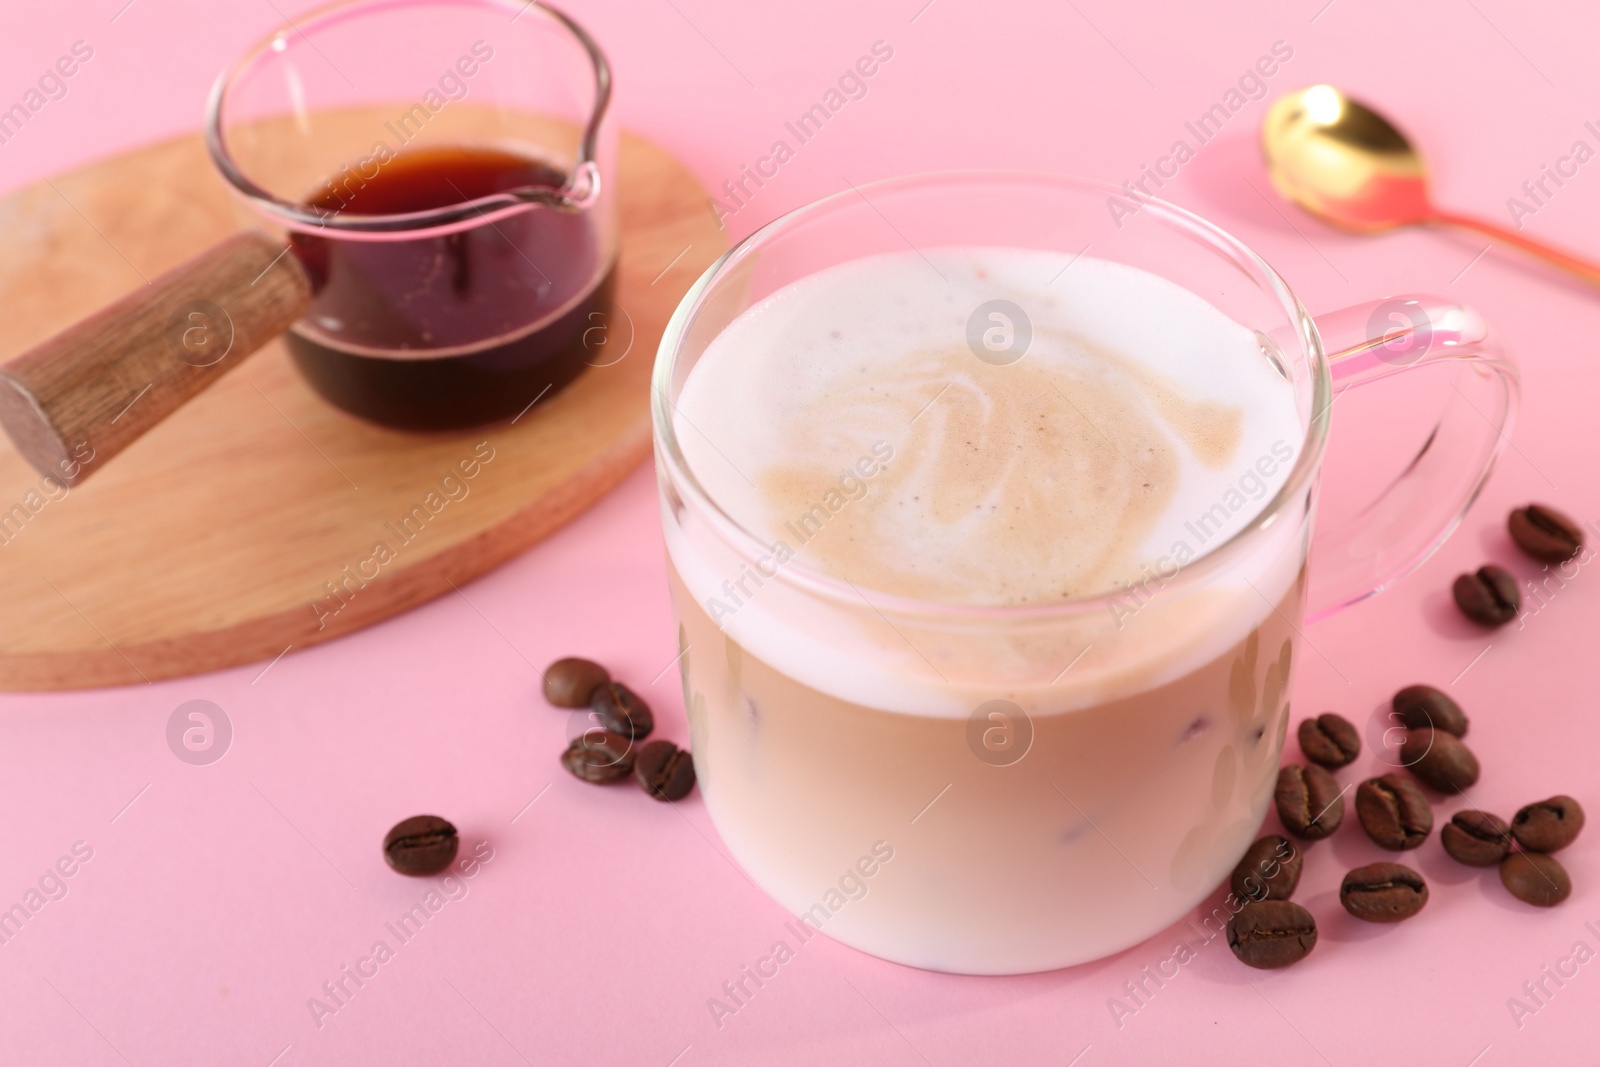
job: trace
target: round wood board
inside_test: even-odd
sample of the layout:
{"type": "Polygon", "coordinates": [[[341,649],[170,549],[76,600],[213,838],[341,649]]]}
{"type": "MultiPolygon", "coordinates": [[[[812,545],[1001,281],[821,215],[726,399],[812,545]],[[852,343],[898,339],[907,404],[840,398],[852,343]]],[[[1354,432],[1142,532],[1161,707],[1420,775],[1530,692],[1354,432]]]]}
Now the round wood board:
{"type": "MultiPolygon", "coordinates": [[[[0,690],[49,690],[144,682],[266,659],[347,633],[417,605],[491,569],[554,531],[609,490],[650,452],[648,382],[659,339],[680,296],[726,246],[701,185],[665,151],[625,133],[620,140],[618,207],[622,234],[616,303],[605,350],[627,351],[616,363],[588,368],[578,380],[509,423],[451,435],[412,436],[367,424],[336,410],[309,391],[276,340],[70,492],[42,480],[0,434],[0,690]]],[[[243,221],[195,135],[108,159],[0,199],[0,360],[8,359],[235,231],[243,221]]]]}

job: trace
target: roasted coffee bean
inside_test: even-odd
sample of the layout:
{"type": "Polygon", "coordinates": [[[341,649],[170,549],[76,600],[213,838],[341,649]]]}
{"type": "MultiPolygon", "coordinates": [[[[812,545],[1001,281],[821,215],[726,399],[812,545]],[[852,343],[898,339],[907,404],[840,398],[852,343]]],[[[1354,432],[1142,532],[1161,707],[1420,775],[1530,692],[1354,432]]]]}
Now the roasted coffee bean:
{"type": "Polygon", "coordinates": [[[576,708],[588,707],[593,693],[600,686],[610,681],[609,673],[603,666],[583,658],[567,657],[553,663],[544,671],[543,682],[544,696],[548,702],[559,707],[576,708]]]}
{"type": "Polygon", "coordinates": [[[691,753],[666,740],[655,740],[642,745],[635,758],[634,769],[635,779],[646,792],[659,801],[676,801],[687,795],[695,785],[695,773],[691,753]]]}
{"type": "Polygon", "coordinates": [[[1229,946],[1237,958],[1248,966],[1264,969],[1280,968],[1298,962],[1311,952],[1317,942],[1317,928],[1313,916],[1301,906],[1286,899],[1247,903],[1230,921],[1227,929],[1229,946]]]}
{"type": "Polygon", "coordinates": [[[648,736],[653,729],[653,715],[647,704],[632,691],[620,683],[610,682],[595,689],[591,697],[590,706],[600,726],[609,731],[637,741],[648,736]]]}
{"type": "Polygon", "coordinates": [[[1298,729],[1298,739],[1302,750],[1308,759],[1324,768],[1335,769],[1351,763],[1360,753],[1360,737],[1355,727],[1347,720],[1335,713],[1330,712],[1302,721],[1298,729]]]}
{"type": "Polygon", "coordinates": [[[1401,756],[1405,766],[1426,784],[1443,793],[1458,793],[1476,783],[1480,772],[1479,764],[1473,753],[1455,736],[1441,730],[1424,728],[1416,730],[1408,730],[1401,746],[1401,756]]]}
{"type": "Polygon", "coordinates": [[[1545,562],[1558,563],[1571,559],[1583,547],[1583,535],[1581,527],[1566,515],[1544,505],[1530,504],[1510,513],[1508,524],[1510,535],[1519,548],[1532,557],[1545,562]]]}
{"type": "Polygon", "coordinates": [[[1270,834],[1254,842],[1234,870],[1230,879],[1230,886],[1234,895],[1242,901],[1285,900],[1291,896],[1298,884],[1303,869],[1303,856],[1299,849],[1287,839],[1277,834],[1270,834]]]}
{"type": "Polygon", "coordinates": [[[386,861],[393,870],[406,875],[421,876],[434,874],[448,867],[457,855],[459,840],[456,828],[445,819],[430,815],[419,815],[404,820],[393,827],[384,839],[383,850],[386,861]]]}
{"type": "Polygon", "coordinates": [[[1583,809],[1575,799],[1569,796],[1559,795],[1546,800],[1527,805],[1517,812],[1512,821],[1511,832],[1523,849],[1531,852],[1548,853],[1555,852],[1571,844],[1583,827],[1585,819],[1583,809]]]}
{"type": "Polygon", "coordinates": [[[606,783],[618,781],[629,776],[633,769],[635,756],[630,739],[613,732],[592,728],[571,742],[560,758],[563,766],[576,777],[592,783],[606,783]]]}
{"type": "Polygon", "coordinates": [[[1402,921],[1418,913],[1428,900],[1428,887],[1421,875],[1407,866],[1395,863],[1381,862],[1354,869],[1346,874],[1340,888],[1340,901],[1346,911],[1356,918],[1369,922],[1389,923],[1402,921]]]}
{"type": "Polygon", "coordinates": [[[1516,852],[1509,855],[1501,862],[1499,870],[1501,881],[1508,891],[1519,900],[1540,907],[1552,907],[1562,902],[1571,894],[1571,879],[1564,868],[1554,857],[1542,853],[1516,852]]]}
{"type": "Polygon", "coordinates": [[[1464,810],[1455,814],[1450,822],[1441,829],[1441,842],[1446,852],[1460,863],[1475,867],[1487,867],[1499,864],[1510,851],[1512,841],[1507,824],[1497,816],[1477,810],[1464,810]]]}
{"type": "Polygon", "coordinates": [[[1308,840],[1317,840],[1331,835],[1340,825],[1344,812],[1343,798],[1339,786],[1328,772],[1317,766],[1287,765],[1280,770],[1275,792],[1277,811],[1286,829],[1297,837],[1308,840]]]}
{"type": "Polygon", "coordinates": [[[1429,802],[1413,781],[1397,772],[1365,780],[1358,786],[1355,796],[1355,806],[1361,825],[1371,839],[1381,847],[1395,851],[1414,849],[1425,841],[1433,826],[1433,815],[1429,802]]]}
{"type": "Polygon", "coordinates": [[[1452,588],[1453,597],[1461,611],[1470,619],[1484,626],[1495,627],[1505,624],[1516,616],[1520,606],[1520,595],[1516,580],[1508,571],[1496,565],[1488,564],[1471,574],[1457,576],[1452,588]]]}
{"type": "Polygon", "coordinates": [[[1445,693],[1429,685],[1413,685],[1399,690],[1392,699],[1392,707],[1399,722],[1407,729],[1431,728],[1449,733],[1459,738],[1464,737],[1468,730],[1468,720],[1459,705],[1445,693]]]}

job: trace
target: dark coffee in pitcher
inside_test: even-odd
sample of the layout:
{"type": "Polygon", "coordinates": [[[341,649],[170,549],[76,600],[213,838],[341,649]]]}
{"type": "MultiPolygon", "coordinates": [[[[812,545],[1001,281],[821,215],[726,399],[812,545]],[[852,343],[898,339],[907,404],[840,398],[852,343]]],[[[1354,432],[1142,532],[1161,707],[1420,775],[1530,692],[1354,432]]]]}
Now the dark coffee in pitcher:
{"type": "MultiPolygon", "coordinates": [[[[601,363],[614,286],[615,253],[592,213],[539,206],[447,235],[359,241],[297,232],[291,240],[312,278],[315,292],[309,312],[285,337],[295,363],[317,392],[340,408],[377,423],[412,431],[450,430],[510,419],[575,378],[589,363],[601,363]]],[[[566,175],[542,161],[497,148],[440,147],[400,152],[369,178],[346,176],[308,204],[331,213],[389,215],[430,210],[525,186],[561,187],[566,175]]]]}

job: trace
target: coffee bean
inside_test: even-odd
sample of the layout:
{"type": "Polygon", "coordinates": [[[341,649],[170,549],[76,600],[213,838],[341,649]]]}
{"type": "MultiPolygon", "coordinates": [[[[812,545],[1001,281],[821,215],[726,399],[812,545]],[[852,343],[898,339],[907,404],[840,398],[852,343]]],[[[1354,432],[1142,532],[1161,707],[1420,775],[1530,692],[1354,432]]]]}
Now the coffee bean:
{"type": "Polygon", "coordinates": [[[1441,842],[1446,852],[1459,862],[1476,868],[1498,865],[1510,851],[1511,839],[1508,826],[1503,820],[1489,813],[1469,809],[1456,813],[1441,831],[1441,842]]]}
{"type": "Polygon", "coordinates": [[[590,706],[600,726],[609,731],[636,740],[644,739],[653,729],[653,715],[647,704],[627,687],[618,682],[609,682],[595,689],[590,700],[590,706]]]}
{"type": "Polygon", "coordinates": [[[1347,765],[1355,759],[1360,751],[1360,739],[1357,730],[1349,721],[1334,713],[1328,712],[1302,722],[1298,729],[1298,739],[1302,750],[1308,759],[1324,768],[1333,769],[1347,765]]]}
{"type": "Polygon", "coordinates": [[[431,875],[445,869],[456,858],[459,842],[456,828],[445,819],[431,815],[419,815],[404,820],[394,826],[385,837],[383,845],[384,856],[390,867],[400,873],[413,876],[431,875]]]}
{"type": "Polygon", "coordinates": [[[1230,888],[1241,901],[1286,900],[1291,896],[1298,884],[1303,869],[1303,854],[1287,838],[1271,833],[1252,844],[1231,875],[1230,888]]]}
{"type": "Polygon", "coordinates": [[[1305,840],[1317,840],[1331,835],[1340,825],[1344,812],[1343,800],[1339,786],[1328,772],[1317,766],[1287,765],[1280,770],[1275,792],[1276,807],[1281,820],[1290,833],[1305,840]]]}
{"type": "Polygon", "coordinates": [[[1395,851],[1412,849],[1421,846],[1431,831],[1434,822],[1431,807],[1419,788],[1408,778],[1396,772],[1363,781],[1356,790],[1355,805],[1360,823],[1371,839],[1381,847],[1395,851]]]}
{"type": "Polygon", "coordinates": [[[548,702],[559,707],[578,708],[589,706],[591,696],[596,688],[609,682],[610,676],[606,668],[590,660],[569,656],[553,663],[544,671],[543,688],[545,697],[548,702]]]}
{"type": "Polygon", "coordinates": [[[1583,827],[1585,819],[1583,809],[1573,797],[1561,795],[1528,805],[1519,810],[1512,820],[1511,833],[1523,849],[1531,852],[1548,853],[1557,851],[1571,844],[1583,827]]]}
{"type": "Polygon", "coordinates": [[[1459,705],[1445,693],[1431,686],[1418,684],[1401,689],[1392,697],[1392,707],[1399,722],[1408,729],[1431,728],[1449,733],[1459,738],[1464,737],[1468,730],[1468,720],[1459,705]]]}
{"type": "Polygon", "coordinates": [[[1402,921],[1418,913],[1427,902],[1429,894],[1427,885],[1421,875],[1407,866],[1395,863],[1381,862],[1354,869],[1346,874],[1340,888],[1340,900],[1347,913],[1366,922],[1390,923],[1402,921]]]}
{"type": "Polygon", "coordinates": [[[1470,619],[1484,626],[1495,627],[1505,624],[1515,617],[1520,607],[1520,596],[1516,580],[1511,574],[1499,566],[1488,564],[1471,574],[1457,576],[1452,588],[1454,599],[1461,611],[1470,619]]]}
{"type": "Polygon", "coordinates": [[[1541,907],[1552,907],[1562,902],[1571,894],[1571,879],[1564,868],[1554,857],[1540,853],[1516,852],[1509,855],[1501,862],[1499,870],[1502,883],[1513,896],[1526,903],[1541,907]]]}
{"type": "Polygon", "coordinates": [[[637,753],[634,766],[634,778],[646,792],[659,801],[676,801],[687,795],[695,785],[695,773],[691,753],[666,740],[656,740],[644,744],[637,753]]]}
{"type": "Polygon", "coordinates": [[[576,777],[592,783],[609,783],[628,777],[633,769],[635,756],[630,739],[613,732],[591,728],[571,742],[560,758],[563,766],[576,777]]]}
{"type": "Polygon", "coordinates": [[[1286,899],[1247,903],[1230,921],[1227,929],[1229,946],[1237,958],[1248,966],[1264,969],[1282,968],[1305,958],[1316,945],[1317,929],[1313,916],[1301,906],[1286,899]]]}
{"type": "Polygon", "coordinates": [[[1554,563],[1563,562],[1575,556],[1583,545],[1583,535],[1581,527],[1566,515],[1544,505],[1530,504],[1524,508],[1514,510],[1509,514],[1508,527],[1513,541],[1527,554],[1538,560],[1554,563]]]}
{"type": "Polygon", "coordinates": [[[1458,793],[1476,783],[1480,772],[1479,764],[1473,753],[1453,735],[1441,730],[1424,728],[1416,730],[1408,730],[1401,746],[1401,755],[1404,765],[1426,784],[1440,792],[1449,794],[1458,793]]]}

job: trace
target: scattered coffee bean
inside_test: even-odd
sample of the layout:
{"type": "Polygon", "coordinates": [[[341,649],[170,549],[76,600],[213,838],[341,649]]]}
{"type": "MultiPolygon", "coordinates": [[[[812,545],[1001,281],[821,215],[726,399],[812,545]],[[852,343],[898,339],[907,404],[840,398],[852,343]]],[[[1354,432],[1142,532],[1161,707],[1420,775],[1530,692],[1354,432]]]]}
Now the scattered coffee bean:
{"type": "Polygon", "coordinates": [[[1424,728],[1416,730],[1408,730],[1401,746],[1401,757],[1406,767],[1426,784],[1443,793],[1458,793],[1476,783],[1480,772],[1479,764],[1473,753],[1455,736],[1441,730],[1424,728]]]}
{"type": "Polygon", "coordinates": [[[1317,840],[1331,835],[1340,825],[1344,812],[1343,798],[1338,784],[1328,772],[1317,766],[1287,765],[1280,770],[1275,792],[1276,807],[1281,820],[1290,833],[1305,840],[1317,840]]]}
{"type": "Polygon", "coordinates": [[[1360,737],[1356,729],[1349,721],[1334,713],[1328,712],[1302,722],[1298,729],[1298,739],[1302,750],[1308,759],[1324,768],[1335,769],[1351,763],[1360,753],[1360,737]]]}
{"type": "Polygon", "coordinates": [[[1446,852],[1459,862],[1476,868],[1498,865],[1510,851],[1511,839],[1507,824],[1497,816],[1477,810],[1465,810],[1456,813],[1441,831],[1441,842],[1446,852]]]}
{"type": "Polygon", "coordinates": [[[1413,685],[1399,690],[1392,699],[1392,707],[1399,722],[1408,729],[1430,728],[1443,731],[1460,738],[1465,736],[1468,730],[1468,720],[1459,705],[1445,693],[1429,685],[1413,685]]]}
{"type": "Polygon", "coordinates": [[[1395,863],[1381,862],[1354,869],[1346,874],[1340,888],[1340,902],[1349,914],[1364,921],[1383,923],[1399,922],[1418,913],[1427,902],[1429,893],[1427,885],[1421,875],[1407,866],[1395,863]]]}
{"type": "Polygon", "coordinates": [[[592,728],[573,740],[560,757],[562,765],[577,778],[593,783],[609,783],[628,777],[633,769],[635,756],[630,739],[613,732],[592,728]]]}
{"type": "Polygon", "coordinates": [[[646,703],[632,691],[620,683],[608,682],[595,689],[590,700],[590,705],[600,726],[606,730],[634,740],[640,740],[649,735],[654,725],[652,712],[646,703]]]}
{"type": "Polygon", "coordinates": [[[431,815],[419,815],[404,820],[394,826],[385,837],[383,845],[384,856],[390,867],[400,873],[413,876],[424,876],[434,874],[446,868],[456,857],[459,845],[457,829],[445,819],[431,815]]]}
{"type": "Polygon", "coordinates": [[[1233,872],[1230,881],[1231,890],[1241,901],[1288,900],[1297,886],[1303,869],[1303,855],[1288,839],[1276,834],[1270,834],[1253,843],[1233,872]]]}
{"type": "Polygon", "coordinates": [[[1509,855],[1501,862],[1499,870],[1501,881],[1512,895],[1523,902],[1540,907],[1552,907],[1562,902],[1571,894],[1571,879],[1562,865],[1553,857],[1540,853],[1516,852],[1509,855]]]}
{"type": "Polygon", "coordinates": [[[1395,851],[1414,849],[1425,841],[1433,826],[1433,816],[1430,804],[1419,788],[1408,778],[1396,772],[1365,780],[1358,786],[1355,796],[1355,806],[1360,823],[1371,839],[1381,847],[1395,851]]]}
{"type": "Polygon", "coordinates": [[[695,774],[691,753],[666,740],[655,740],[644,744],[636,755],[633,772],[636,780],[647,793],[659,801],[676,801],[687,795],[695,785],[695,774]]]}
{"type": "Polygon", "coordinates": [[[1512,820],[1511,833],[1523,849],[1531,852],[1548,853],[1555,852],[1571,844],[1583,827],[1585,819],[1583,809],[1574,798],[1562,795],[1528,805],[1519,810],[1512,820]]]}
{"type": "Polygon", "coordinates": [[[1461,611],[1470,619],[1484,626],[1495,627],[1505,624],[1515,617],[1520,607],[1520,596],[1516,580],[1508,571],[1496,565],[1488,564],[1471,574],[1457,576],[1452,588],[1454,599],[1461,611]]]}
{"type": "Polygon", "coordinates": [[[1574,557],[1583,546],[1582,528],[1565,514],[1537,503],[1510,512],[1508,523],[1510,535],[1519,548],[1535,559],[1553,563],[1563,562],[1574,557]]]}
{"type": "Polygon", "coordinates": [[[544,696],[548,702],[559,707],[580,708],[589,706],[591,696],[596,688],[610,681],[609,672],[599,664],[583,658],[567,657],[553,663],[544,671],[543,682],[544,696]]]}
{"type": "Polygon", "coordinates": [[[1230,921],[1227,928],[1229,946],[1237,958],[1248,966],[1264,969],[1282,968],[1305,958],[1316,945],[1317,929],[1313,916],[1302,906],[1286,899],[1247,903],[1230,921]]]}

